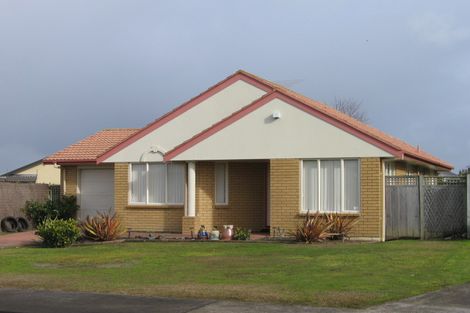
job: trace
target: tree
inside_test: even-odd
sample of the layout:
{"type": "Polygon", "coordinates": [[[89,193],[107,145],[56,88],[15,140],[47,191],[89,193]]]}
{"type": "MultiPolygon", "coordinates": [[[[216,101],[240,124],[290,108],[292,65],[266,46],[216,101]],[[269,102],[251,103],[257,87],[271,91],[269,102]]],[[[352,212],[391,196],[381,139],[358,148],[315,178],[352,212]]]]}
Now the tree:
{"type": "Polygon", "coordinates": [[[366,123],[369,121],[367,114],[363,111],[361,106],[362,102],[356,100],[351,98],[335,98],[334,101],[334,105],[335,109],[343,113],[348,115],[353,118],[361,122],[366,123]]]}

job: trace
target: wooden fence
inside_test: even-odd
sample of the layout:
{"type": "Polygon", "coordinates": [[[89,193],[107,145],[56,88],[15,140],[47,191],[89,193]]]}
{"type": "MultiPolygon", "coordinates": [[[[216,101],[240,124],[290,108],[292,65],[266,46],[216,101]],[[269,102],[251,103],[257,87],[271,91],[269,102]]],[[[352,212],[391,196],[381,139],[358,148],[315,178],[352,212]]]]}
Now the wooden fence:
{"type": "Polygon", "coordinates": [[[0,220],[5,217],[8,216],[18,217],[23,215],[21,208],[23,208],[26,201],[30,200],[43,201],[48,199],[49,193],[49,186],[46,184],[22,183],[4,182],[0,182],[0,220]]]}
{"type": "Polygon", "coordinates": [[[385,181],[386,239],[413,238],[427,239],[460,236],[467,232],[467,208],[469,208],[470,188],[467,184],[468,177],[410,176],[386,176],[385,181]]]}

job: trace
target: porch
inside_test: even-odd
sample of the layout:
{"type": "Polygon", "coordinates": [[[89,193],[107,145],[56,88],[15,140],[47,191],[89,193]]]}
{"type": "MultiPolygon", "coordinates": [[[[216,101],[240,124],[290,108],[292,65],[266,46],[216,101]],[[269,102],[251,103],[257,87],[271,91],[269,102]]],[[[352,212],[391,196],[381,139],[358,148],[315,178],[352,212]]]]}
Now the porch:
{"type": "Polygon", "coordinates": [[[258,232],[269,228],[268,189],[269,161],[236,161],[222,162],[204,161],[202,162],[188,162],[187,187],[187,195],[181,231],[185,235],[190,235],[191,231],[196,232],[202,224],[209,230],[216,228],[220,230],[226,225],[232,225],[258,232]]]}

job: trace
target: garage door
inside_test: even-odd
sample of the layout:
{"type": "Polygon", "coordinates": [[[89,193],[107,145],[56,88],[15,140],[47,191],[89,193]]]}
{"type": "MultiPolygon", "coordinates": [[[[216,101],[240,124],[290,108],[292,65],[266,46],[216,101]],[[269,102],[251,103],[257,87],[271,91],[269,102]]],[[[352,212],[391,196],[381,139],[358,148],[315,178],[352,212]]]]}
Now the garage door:
{"type": "Polygon", "coordinates": [[[82,169],[80,172],[80,207],[78,215],[81,220],[88,215],[92,216],[99,212],[107,212],[114,207],[114,171],[111,169],[82,169]]]}

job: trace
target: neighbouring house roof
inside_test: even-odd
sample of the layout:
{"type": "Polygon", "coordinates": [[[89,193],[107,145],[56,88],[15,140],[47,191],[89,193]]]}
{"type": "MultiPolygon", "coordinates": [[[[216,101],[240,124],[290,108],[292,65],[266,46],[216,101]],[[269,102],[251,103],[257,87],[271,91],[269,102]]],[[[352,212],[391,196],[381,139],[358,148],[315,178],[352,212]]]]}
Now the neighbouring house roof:
{"type": "Polygon", "coordinates": [[[418,148],[344,114],[327,105],[311,99],[285,87],[244,71],[240,70],[225,79],[194,98],[188,101],[141,129],[117,129],[105,130],[87,138],[45,159],[45,163],[66,163],[93,162],[100,163],[139,139],[185,112],[235,81],[242,80],[255,86],[267,92],[267,94],[217,123],[177,146],[165,154],[165,160],[170,160],[175,156],[185,147],[193,145],[239,119],[258,107],[266,98],[274,95],[282,97],[290,102],[303,107],[308,107],[308,112],[338,127],[387,151],[393,151],[392,155],[398,158],[422,162],[445,169],[453,169],[452,165],[418,148]]]}
{"type": "Polygon", "coordinates": [[[20,167],[10,171],[4,174],[0,175],[0,177],[9,176],[16,174],[16,173],[21,172],[27,169],[38,165],[42,163],[44,161],[41,159],[36,161],[35,161],[20,167]]]}
{"type": "Polygon", "coordinates": [[[96,159],[101,155],[107,151],[131,136],[139,130],[134,128],[115,128],[111,129],[104,129],[62,150],[51,155],[43,160],[44,163],[59,163],[57,164],[66,163],[96,163],[96,159]]]}
{"type": "Polygon", "coordinates": [[[37,178],[37,175],[33,174],[11,174],[7,176],[0,176],[0,182],[6,182],[25,183],[35,183],[37,178]]]}

